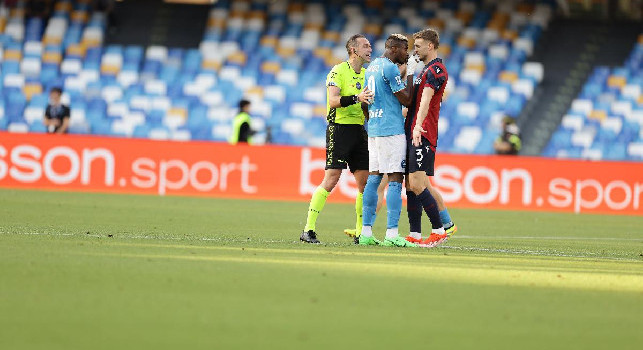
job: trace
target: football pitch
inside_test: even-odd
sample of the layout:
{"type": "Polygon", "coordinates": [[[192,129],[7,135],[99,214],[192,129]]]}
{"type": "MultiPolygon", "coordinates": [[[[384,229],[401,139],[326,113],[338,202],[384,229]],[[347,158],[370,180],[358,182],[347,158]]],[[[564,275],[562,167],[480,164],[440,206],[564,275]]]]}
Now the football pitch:
{"type": "MultiPolygon", "coordinates": [[[[329,202],[318,219],[317,232],[324,245],[312,246],[298,242],[308,203],[32,191],[0,189],[0,349],[313,349],[407,349],[638,349],[643,343],[643,216],[634,217],[454,209],[450,211],[460,230],[443,246],[431,249],[354,246],[342,232],[354,222],[354,206],[329,202]]],[[[374,230],[377,237],[384,236],[386,214],[382,210],[374,230]]],[[[408,232],[406,213],[402,212],[400,232],[408,232]]]]}

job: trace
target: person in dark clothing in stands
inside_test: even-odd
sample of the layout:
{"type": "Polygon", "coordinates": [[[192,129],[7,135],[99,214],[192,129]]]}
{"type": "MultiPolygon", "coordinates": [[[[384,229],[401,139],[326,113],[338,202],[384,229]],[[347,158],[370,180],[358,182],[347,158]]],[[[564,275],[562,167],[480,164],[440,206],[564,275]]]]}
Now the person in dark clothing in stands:
{"type": "Polygon", "coordinates": [[[62,104],[61,101],[62,89],[58,87],[53,87],[50,92],[50,103],[47,105],[43,122],[49,133],[65,134],[68,130],[70,121],[70,108],[62,104]]]}
{"type": "Polygon", "coordinates": [[[251,137],[254,133],[250,127],[251,119],[249,114],[250,108],[250,101],[246,100],[241,100],[239,103],[239,113],[235,117],[233,121],[232,133],[229,139],[229,143],[233,144],[242,143],[251,143],[251,137]]]}
{"type": "Polygon", "coordinates": [[[521,144],[520,131],[514,119],[510,117],[505,117],[502,122],[502,133],[496,140],[494,144],[494,148],[497,154],[504,155],[517,155],[521,148],[521,144]]]}

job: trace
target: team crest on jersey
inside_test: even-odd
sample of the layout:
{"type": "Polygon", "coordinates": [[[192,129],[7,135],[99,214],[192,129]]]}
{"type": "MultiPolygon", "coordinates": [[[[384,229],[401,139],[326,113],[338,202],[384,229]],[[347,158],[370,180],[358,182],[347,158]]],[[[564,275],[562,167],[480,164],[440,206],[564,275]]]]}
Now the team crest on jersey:
{"type": "Polygon", "coordinates": [[[357,82],[356,85],[356,87],[358,90],[361,89],[361,85],[360,82],[357,82]]]}

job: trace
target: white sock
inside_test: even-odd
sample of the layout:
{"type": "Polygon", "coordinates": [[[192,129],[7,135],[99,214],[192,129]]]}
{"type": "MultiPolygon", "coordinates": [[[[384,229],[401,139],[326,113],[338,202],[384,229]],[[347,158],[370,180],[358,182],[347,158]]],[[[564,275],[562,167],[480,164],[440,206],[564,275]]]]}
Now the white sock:
{"type": "Polygon", "coordinates": [[[368,237],[372,237],[372,226],[363,226],[362,229],[361,236],[368,237]]]}
{"type": "Polygon", "coordinates": [[[410,232],[409,236],[410,236],[415,239],[421,239],[422,237],[421,233],[417,232],[410,232]]]}
{"type": "Polygon", "coordinates": [[[444,228],[442,227],[438,228],[440,229],[432,229],[432,233],[440,234],[444,234],[445,232],[444,228]]]}
{"type": "Polygon", "coordinates": [[[398,229],[396,226],[395,228],[393,228],[387,229],[386,234],[386,239],[393,239],[399,236],[398,229]]]}

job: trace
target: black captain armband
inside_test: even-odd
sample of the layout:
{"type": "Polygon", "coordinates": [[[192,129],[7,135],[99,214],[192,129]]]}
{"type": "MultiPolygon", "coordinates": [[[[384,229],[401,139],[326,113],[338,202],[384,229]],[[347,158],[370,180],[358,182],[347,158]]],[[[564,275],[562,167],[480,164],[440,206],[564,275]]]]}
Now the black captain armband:
{"type": "Polygon", "coordinates": [[[340,99],[340,106],[342,107],[346,107],[355,104],[359,101],[357,95],[352,95],[350,96],[341,96],[340,99]]]}

